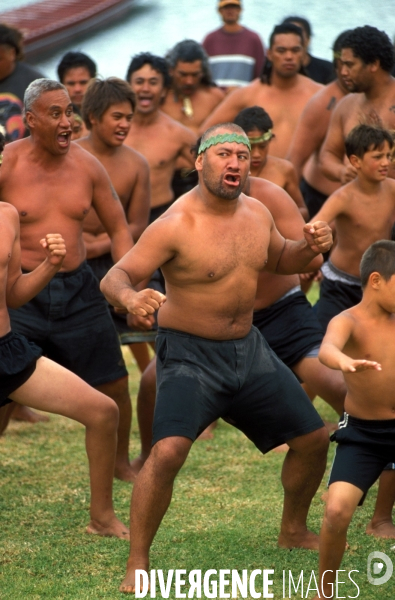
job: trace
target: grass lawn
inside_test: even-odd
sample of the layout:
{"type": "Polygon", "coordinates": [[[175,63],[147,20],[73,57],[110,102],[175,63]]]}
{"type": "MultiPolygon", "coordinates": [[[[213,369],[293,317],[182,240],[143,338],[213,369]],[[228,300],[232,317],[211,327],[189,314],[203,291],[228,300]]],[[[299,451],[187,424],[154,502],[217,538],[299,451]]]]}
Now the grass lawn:
{"type": "MultiPolygon", "coordinates": [[[[117,539],[107,539],[85,535],[84,529],[89,520],[89,491],[83,427],[62,417],[51,416],[50,422],[34,425],[12,422],[5,436],[0,439],[0,511],[2,523],[0,531],[0,600],[72,599],[77,600],[122,598],[117,590],[124,574],[129,545],[117,539]]],[[[274,569],[273,598],[313,598],[314,591],[306,595],[307,583],[313,569],[317,575],[317,554],[302,550],[284,551],[276,546],[282,506],[282,490],[279,476],[284,455],[272,452],[263,457],[241,433],[221,421],[216,431],[214,440],[196,443],[185,466],[177,479],[172,504],[154,542],[151,555],[153,569],[163,569],[166,578],[168,569],[203,570],[218,569],[274,569]],[[295,581],[304,569],[304,592],[283,594],[282,571],[292,571],[295,581]]],[[[373,488],[362,508],[357,511],[349,532],[349,548],[341,568],[360,570],[352,576],[360,589],[359,598],[370,600],[377,597],[393,600],[395,596],[395,574],[387,584],[378,587],[368,584],[366,574],[367,558],[370,552],[379,550],[388,554],[395,562],[394,541],[376,539],[365,535],[364,528],[372,513],[376,492],[373,488]]],[[[131,485],[116,481],[114,491],[115,508],[121,519],[128,522],[131,485]]],[[[319,532],[324,506],[320,500],[324,484],[315,498],[309,516],[309,527],[319,532]]],[[[135,402],[139,376],[135,365],[129,360],[132,398],[135,402]]],[[[356,597],[356,587],[350,583],[339,586],[338,597],[356,597]]],[[[131,456],[138,454],[139,442],[135,420],[130,444],[131,456]]],[[[315,404],[324,418],[334,420],[334,413],[319,399],[315,404]]],[[[257,577],[255,590],[263,592],[257,577]]],[[[347,573],[342,573],[341,581],[347,580],[347,573]]],[[[175,598],[174,587],[169,598],[175,598]]],[[[331,447],[328,466],[333,455],[331,447]]],[[[181,591],[188,593],[189,585],[181,591]]],[[[157,587],[157,598],[162,597],[157,587]]]]}

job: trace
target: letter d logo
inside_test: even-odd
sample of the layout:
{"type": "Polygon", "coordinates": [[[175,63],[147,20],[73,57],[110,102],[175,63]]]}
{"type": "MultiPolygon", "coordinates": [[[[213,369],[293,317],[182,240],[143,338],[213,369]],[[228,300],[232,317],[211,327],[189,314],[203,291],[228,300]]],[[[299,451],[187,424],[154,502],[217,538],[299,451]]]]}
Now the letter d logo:
{"type": "Polygon", "coordinates": [[[369,583],[373,585],[381,585],[386,583],[391,578],[393,571],[393,564],[390,558],[386,554],[379,551],[376,551],[369,554],[368,558],[367,567],[367,575],[369,583]],[[383,575],[379,577],[374,577],[374,575],[377,575],[383,572],[384,564],[386,568],[383,575]]]}

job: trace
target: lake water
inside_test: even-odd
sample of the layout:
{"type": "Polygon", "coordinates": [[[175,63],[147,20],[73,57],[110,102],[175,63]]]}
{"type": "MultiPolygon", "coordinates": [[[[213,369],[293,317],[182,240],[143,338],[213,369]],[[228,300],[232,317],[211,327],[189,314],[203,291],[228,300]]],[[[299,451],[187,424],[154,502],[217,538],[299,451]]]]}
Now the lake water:
{"type": "MultiPolygon", "coordinates": [[[[66,50],[80,50],[91,56],[97,62],[99,73],[105,77],[113,75],[124,77],[131,57],[142,50],[162,55],[181,39],[190,38],[201,41],[206,33],[220,26],[220,19],[216,10],[217,0],[186,0],[182,2],[174,0],[135,0],[130,12],[123,20],[83,38],[77,38],[65,47],[34,63],[49,77],[56,78],[56,66],[66,50]]],[[[268,0],[244,0],[242,18],[242,23],[258,32],[266,44],[272,28],[285,17],[294,14],[305,16],[310,20],[313,30],[312,51],[316,56],[331,59],[331,45],[339,33],[345,29],[367,24],[375,26],[386,31],[392,39],[395,33],[395,0],[384,0],[380,2],[369,0],[334,0],[327,2],[320,0],[268,0]]],[[[33,0],[0,0],[1,11],[21,5],[31,4],[33,0]]]]}

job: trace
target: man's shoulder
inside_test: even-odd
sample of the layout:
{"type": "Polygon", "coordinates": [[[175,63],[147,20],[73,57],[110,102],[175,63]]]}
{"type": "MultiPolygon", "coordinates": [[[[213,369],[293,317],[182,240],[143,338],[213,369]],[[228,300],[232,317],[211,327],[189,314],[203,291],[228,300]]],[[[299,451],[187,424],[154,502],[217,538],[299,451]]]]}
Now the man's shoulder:
{"type": "Polygon", "coordinates": [[[193,142],[196,138],[195,134],[190,129],[179,122],[167,114],[160,111],[160,119],[159,124],[163,127],[167,129],[172,136],[176,135],[178,139],[182,140],[184,143],[190,140],[193,142]]]}

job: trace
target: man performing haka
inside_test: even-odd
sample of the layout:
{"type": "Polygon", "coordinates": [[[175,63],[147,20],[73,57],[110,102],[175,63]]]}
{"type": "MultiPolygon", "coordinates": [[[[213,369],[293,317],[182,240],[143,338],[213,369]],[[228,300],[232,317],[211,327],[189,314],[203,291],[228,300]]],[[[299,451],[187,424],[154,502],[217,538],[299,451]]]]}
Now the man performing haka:
{"type": "Polygon", "coordinates": [[[332,243],[331,231],[325,222],[304,225],[305,240],[297,242],[286,241],[278,232],[270,214],[261,203],[241,193],[250,168],[250,143],[242,129],[233,123],[214,126],[204,134],[195,165],[199,175],[199,185],[184,196],[144,232],[135,248],[110,270],[100,286],[110,302],[150,322],[152,313],[160,307],[157,343],[158,387],[153,433],[153,449],[135,482],[131,508],[131,527],[133,535],[126,576],[120,590],[132,594],[135,590],[135,569],[148,569],[150,546],[171,500],[173,482],[198,434],[217,418],[222,417],[245,433],[264,454],[287,440],[290,448],[283,465],[282,478],[285,494],[279,545],[286,548],[298,547],[318,549],[318,537],[305,527],[308,510],[325,468],[328,436],[321,420],[294,376],[277,358],[251,323],[259,271],[265,268],[284,274],[299,272],[318,254],[329,249],[332,243]],[[166,280],[167,297],[151,289],[136,292],[133,287],[161,266],[166,280]]]}
{"type": "Polygon", "coordinates": [[[48,229],[58,231],[65,240],[68,251],[61,270],[35,298],[17,310],[10,311],[12,329],[37,344],[47,356],[77,374],[88,383],[116,401],[120,410],[115,474],[119,479],[133,480],[133,474],[128,458],[131,407],[128,389],[127,373],[119,346],[118,338],[105,301],[100,292],[97,280],[85,260],[86,252],[82,237],[83,221],[92,205],[111,239],[113,260],[119,260],[133,245],[123,209],[104,169],[96,159],[76,144],[70,142],[73,115],[71,102],[64,85],[48,79],[38,79],[29,86],[25,94],[25,117],[32,136],[6,145],[0,181],[0,199],[15,206],[19,214],[21,226],[21,264],[25,271],[33,271],[42,259],[35,240],[43,238],[48,229]]]}

